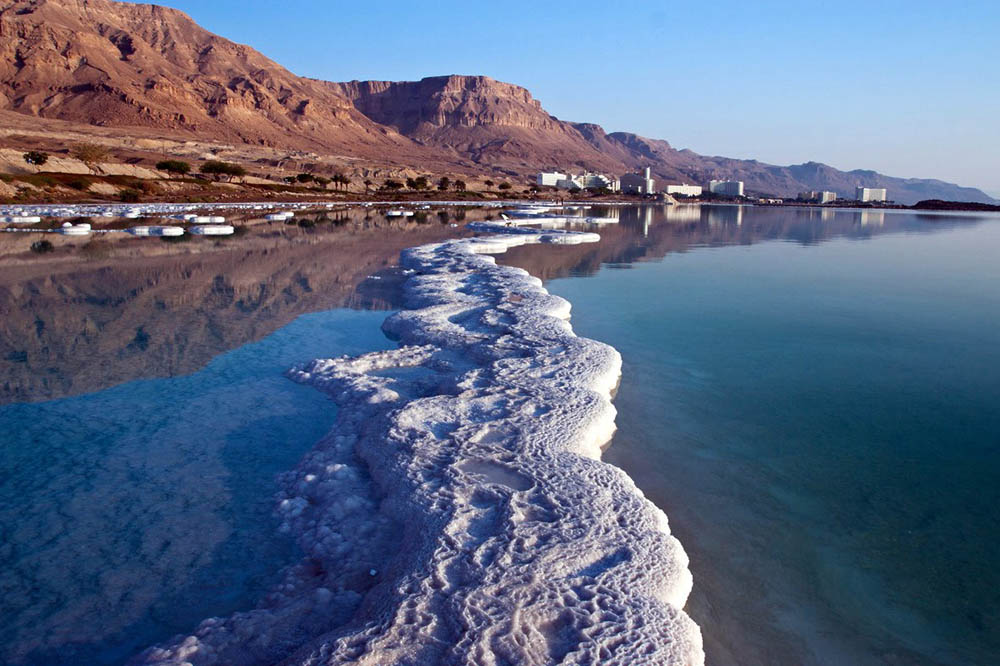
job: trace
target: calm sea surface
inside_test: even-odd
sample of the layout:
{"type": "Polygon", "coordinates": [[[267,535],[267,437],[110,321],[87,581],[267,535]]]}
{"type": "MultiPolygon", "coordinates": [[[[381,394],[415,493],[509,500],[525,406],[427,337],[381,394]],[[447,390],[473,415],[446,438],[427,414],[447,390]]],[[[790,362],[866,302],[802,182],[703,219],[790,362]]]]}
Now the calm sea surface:
{"type": "Polygon", "coordinates": [[[575,331],[614,345],[624,356],[624,375],[617,399],[619,431],[605,458],[623,467],[666,513],[691,558],[696,587],[688,610],[703,627],[710,664],[984,664],[1000,662],[1000,301],[1000,219],[891,213],[703,208],[676,223],[654,211],[623,219],[635,232],[598,271],[588,256],[568,271],[573,277],[549,282],[549,290],[572,301],[575,331]],[[690,240],[683,253],[667,254],[663,261],[621,262],[659,244],[658,234],[690,240]]]}
{"type": "MultiPolygon", "coordinates": [[[[607,452],[666,513],[690,556],[696,585],[687,609],[702,627],[711,664],[988,664],[1000,657],[1000,304],[1000,217],[886,212],[683,206],[590,210],[618,221],[601,227],[602,242],[588,246],[517,248],[500,260],[527,268],[572,302],[575,330],[618,347],[626,363],[617,404],[619,431],[607,452]]],[[[404,234],[393,230],[391,243],[361,235],[332,237],[328,248],[311,235],[274,245],[262,234],[254,252],[174,257],[158,269],[148,260],[110,275],[94,269],[0,281],[6,329],[0,331],[0,383],[7,404],[0,405],[0,663],[62,664],[115,663],[208,617],[248,609],[297,557],[295,545],[279,537],[271,513],[276,474],[292,467],[332,424],[336,410],[319,392],[283,379],[282,372],[298,361],[388,347],[378,328],[386,313],[335,309],[315,295],[338,289],[337,303],[389,305],[363,277],[392,261],[404,234]],[[357,277],[345,275],[360,260],[367,266],[357,277]],[[340,247],[344,269],[330,263],[340,247]]],[[[413,230],[414,244],[431,238],[413,230]]]]}

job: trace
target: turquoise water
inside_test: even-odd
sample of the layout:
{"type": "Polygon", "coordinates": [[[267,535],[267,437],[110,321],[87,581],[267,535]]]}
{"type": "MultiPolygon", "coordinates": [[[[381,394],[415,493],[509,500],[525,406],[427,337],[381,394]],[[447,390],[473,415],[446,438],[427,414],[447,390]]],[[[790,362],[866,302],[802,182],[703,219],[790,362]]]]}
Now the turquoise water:
{"type": "MultiPolygon", "coordinates": [[[[643,490],[665,510],[691,558],[696,585],[688,609],[703,628],[710,664],[810,663],[983,664],[1000,661],[1000,321],[1000,219],[979,220],[887,213],[884,219],[907,231],[815,242],[807,213],[747,210],[741,217],[742,233],[784,219],[775,241],[708,247],[697,243],[658,262],[608,264],[593,277],[554,280],[548,289],[572,301],[575,331],[614,345],[624,356],[624,375],[617,399],[619,431],[605,458],[625,468],[643,490]]],[[[589,261],[576,273],[594,272],[589,261]]]]}
{"type": "MultiPolygon", "coordinates": [[[[522,262],[572,303],[577,332],[610,343],[624,354],[624,374],[617,398],[619,431],[605,458],[622,466],[666,513],[690,556],[696,585],[687,609],[703,627],[710,664],[996,664],[1000,645],[1000,412],[1000,218],[881,212],[684,206],[591,211],[618,217],[595,246],[523,247],[522,262]]],[[[262,340],[225,353],[191,376],[137,381],[71,398],[0,407],[0,664],[114,664],[209,617],[251,608],[298,556],[296,547],[278,534],[272,513],[276,473],[292,468],[332,424],[336,410],[319,391],[286,380],[281,373],[299,361],[390,347],[378,329],[387,313],[338,310],[305,315],[262,340]]]]}
{"type": "Polygon", "coordinates": [[[118,664],[148,645],[193,629],[203,618],[253,608],[264,591],[280,579],[281,568],[298,560],[296,545],[279,536],[272,512],[276,473],[289,469],[329,430],[336,408],[318,391],[291,382],[282,375],[293,364],[321,357],[361,353],[390,346],[378,330],[387,313],[338,310],[302,316],[265,339],[218,356],[201,371],[182,377],[137,381],[82,396],[41,403],[0,406],[0,529],[3,535],[0,550],[0,663],[61,664],[118,664]]]}

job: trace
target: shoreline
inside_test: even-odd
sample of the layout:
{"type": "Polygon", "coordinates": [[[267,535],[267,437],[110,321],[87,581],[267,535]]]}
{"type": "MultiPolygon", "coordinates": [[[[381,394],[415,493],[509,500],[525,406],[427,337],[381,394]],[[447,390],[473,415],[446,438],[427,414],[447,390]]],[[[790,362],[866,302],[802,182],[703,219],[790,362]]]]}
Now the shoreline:
{"type": "MultiPolygon", "coordinates": [[[[620,376],[620,355],[608,345],[576,336],[568,323],[569,303],[550,294],[524,270],[498,266],[490,255],[530,242],[573,243],[597,241],[597,235],[573,232],[521,232],[421,246],[404,252],[403,267],[417,272],[407,284],[407,309],[387,320],[383,328],[401,340],[401,348],[354,358],[319,360],[291,372],[291,378],[327,391],[343,408],[337,427],[285,480],[280,509],[286,529],[296,534],[310,561],[325,563],[322,576],[294,570],[266,608],[204,623],[195,634],[147,651],[137,663],[164,664],[191,658],[200,663],[238,663],[247,650],[265,660],[289,659],[286,663],[374,663],[386,660],[432,662],[493,654],[508,661],[703,664],[701,632],[681,609],[692,587],[685,553],[668,529],[666,517],[619,468],[600,461],[601,448],[613,435],[615,412],[610,395],[620,376]],[[357,557],[357,550],[343,545],[371,531],[372,516],[348,510],[347,531],[335,516],[344,514],[341,470],[329,456],[353,449],[363,458],[381,496],[377,518],[392,524],[399,551],[369,569],[361,593],[344,587],[337,557],[357,557]],[[315,632],[290,656],[281,650],[289,625],[297,627],[328,605],[361,607],[348,626],[315,632]]],[[[510,231],[485,225],[477,231],[510,231]]]]}

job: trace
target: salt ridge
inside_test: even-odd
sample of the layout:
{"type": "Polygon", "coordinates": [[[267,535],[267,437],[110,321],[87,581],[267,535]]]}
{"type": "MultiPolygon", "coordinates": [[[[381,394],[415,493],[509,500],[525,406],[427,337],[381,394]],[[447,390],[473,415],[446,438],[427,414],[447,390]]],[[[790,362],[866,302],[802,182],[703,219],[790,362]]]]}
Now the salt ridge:
{"type": "Polygon", "coordinates": [[[536,231],[479,224],[479,231],[503,231],[503,235],[457,240],[410,249],[402,254],[402,267],[414,272],[405,285],[407,309],[388,318],[382,328],[400,340],[400,349],[347,358],[318,360],[289,372],[292,378],[325,391],[342,407],[333,431],[283,480],[279,511],[283,530],[295,534],[306,555],[255,611],[204,621],[194,634],[144,652],[138,664],[578,664],[703,664],[701,630],[682,610],[692,586],[687,556],[669,530],[667,519],[619,468],[600,461],[601,448],[614,435],[616,414],[611,398],[621,372],[621,356],[609,345],[576,336],[569,323],[570,303],[545,291],[540,281],[519,268],[499,266],[491,256],[523,243],[573,243],[599,240],[596,234],[536,231]]]}

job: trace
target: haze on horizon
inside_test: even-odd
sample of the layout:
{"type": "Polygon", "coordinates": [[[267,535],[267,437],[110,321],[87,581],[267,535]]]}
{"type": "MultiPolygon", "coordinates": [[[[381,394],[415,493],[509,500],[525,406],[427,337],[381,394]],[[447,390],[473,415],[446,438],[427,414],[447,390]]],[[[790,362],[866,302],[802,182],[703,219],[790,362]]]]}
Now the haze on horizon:
{"type": "Polygon", "coordinates": [[[977,0],[956,7],[928,1],[865,3],[852,0],[821,9],[790,1],[755,3],[720,0],[711,4],[622,2],[615,8],[589,1],[567,5],[515,2],[482,4],[444,1],[426,5],[393,1],[365,4],[308,0],[280,3],[261,0],[160,0],[160,4],[182,9],[209,30],[257,49],[297,74],[334,81],[357,79],[412,80],[443,74],[479,74],[527,87],[544,108],[563,120],[600,123],[607,131],[630,131],[699,152],[784,165],[814,160],[842,169],[873,169],[895,177],[934,178],[980,188],[1000,199],[1000,76],[999,3],[977,0]]]}

